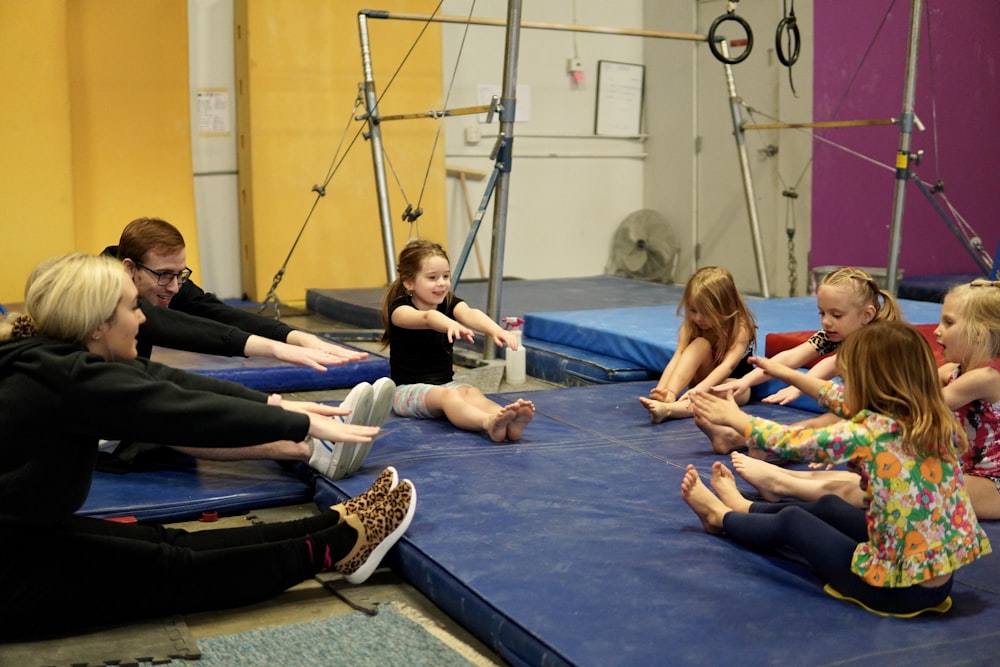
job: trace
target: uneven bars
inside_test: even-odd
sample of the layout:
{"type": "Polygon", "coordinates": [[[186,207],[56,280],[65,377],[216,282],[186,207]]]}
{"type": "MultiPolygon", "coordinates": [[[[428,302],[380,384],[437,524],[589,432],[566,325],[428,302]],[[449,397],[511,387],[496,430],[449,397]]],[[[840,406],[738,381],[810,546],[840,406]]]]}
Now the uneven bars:
{"type": "Polygon", "coordinates": [[[854,120],[793,123],[753,124],[742,125],[742,129],[749,130],[786,129],[807,128],[829,128],[846,127],[879,126],[895,124],[899,121],[894,118],[886,119],[854,120]]]}
{"type": "MultiPolygon", "coordinates": [[[[521,21],[520,28],[622,35],[707,42],[707,36],[699,34],[657,31],[637,29],[619,28],[540,22],[529,22],[521,21]]],[[[503,19],[475,18],[458,16],[428,15],[394,12],[382,10],[363,10],[365,14],[371,18],[378,19],[388,19],[495,26],[505,27],[507,22],[503,19]]]]}
{"type": "MultiPolygon", "coordinates": [[[[477,106],[458,108],[447,110],[432,110],[425,112],[408,113],[392,115],[380,116],[378,120],[380,122],[395,120],[432,118],[438,118],[462,115],[468,115],[489,112],[493,105],[480,105],[477,106]]],[[[363,120],[367,117],[363,115],[355,117],[355,120],[363,120]]]]}

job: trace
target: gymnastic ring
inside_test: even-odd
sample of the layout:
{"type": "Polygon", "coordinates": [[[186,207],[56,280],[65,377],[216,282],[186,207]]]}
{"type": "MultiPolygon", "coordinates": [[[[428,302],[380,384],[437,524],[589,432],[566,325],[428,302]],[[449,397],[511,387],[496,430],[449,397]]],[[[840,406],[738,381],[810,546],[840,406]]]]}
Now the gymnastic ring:
{"type": "Polygon", "coordinates": [[[730,11],[715,19],[711,25],[707,35],[709,48],[716,59],[723,63],[732,65],[740,63],[748,57],[753,47],[753,33],[747,21],[732,11],[730,11]],[[735,57],[726,57],[719,49],[717,43],[716,32],[719,26],[726,21],[733,21],[739,24],[745,30],[747,42],[745,50],[739,55],[735,57]]]}
{"type": "Polygon", "coordinates": [[[800,53],[800,33],[794,13],[782,19],[778,24],[775,35],[775,45],[777,57],[781,64],[787,67],[791,67],[796,63],[800,53]],[[782,40],[783,33],[787,30],[792,39],[792,54],[788,57],[785,56],[782,40]]]}

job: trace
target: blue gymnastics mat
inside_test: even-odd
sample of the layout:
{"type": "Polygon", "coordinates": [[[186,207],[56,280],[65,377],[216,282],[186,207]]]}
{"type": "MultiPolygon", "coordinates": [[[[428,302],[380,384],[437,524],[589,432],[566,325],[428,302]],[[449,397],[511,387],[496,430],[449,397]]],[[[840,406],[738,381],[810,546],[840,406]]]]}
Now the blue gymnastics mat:
{"type": "MultiPolygon", "coordinates": [[[[957,573],[953,609],[942,617],[907,619],[883,618],[826,596],[813,574],[792,561],[751,553],[722,537],[708,535],[678,494],[685,464],[694,463],[706,476],[717,457],[691,419],[652,425],[636,397],[648,389],[645,383],[616,383],[526,393],[538,410],[520,444],[496,445],[437,420],[391,419],[358,475],[335,482],[317,479],[316,502],[321,508],[363,491],[385,465],[393,465],[418,488],[418,508],[412,525],[386,562],[511,665],[668,665],[737,664],[886,665],[997,664],[1000,654],[1000,562],[991,555],[957,573]]],[[[787,423],[812,414],[789,408],[756,404],[749,411],[787,423]]],[[[1000,545],[1000,525],[985,525],[995,544],[1000,545]]]]}
{"type": "Polygon", "coordinates": [[[79,514],[100,518],[133,517],[140,521],[178,521],[199,518],[203,512],[216,512],[221,516],[245,512],[250,510],[309,502],[313,495],[311,476],[302,474],[295,465],[284,465],[274,461],[212,461],[195,459],[164,448],[162,457],[158,451],[156,464],[133,470],[124,475],[95,471],[89,495],[79,514]]]}
{"type": "Polygon", "coordinates": [[[330,389],[351,387],[362,381],[372,382],[381,377],[389,375],[389,363],[387,358],[372,353],[365,359],[338,366],[331,366],[324,372],[267,358],[226,357],[155,347],[151,359],[163,364],[223,380],[232,381],[263,392],[282,392],[330,389]]]}

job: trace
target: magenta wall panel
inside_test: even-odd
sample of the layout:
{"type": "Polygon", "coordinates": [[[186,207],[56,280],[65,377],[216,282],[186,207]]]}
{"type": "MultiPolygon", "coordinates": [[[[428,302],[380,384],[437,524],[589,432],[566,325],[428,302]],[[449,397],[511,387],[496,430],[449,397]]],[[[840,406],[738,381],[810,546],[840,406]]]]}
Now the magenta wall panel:
{"type": "MultiPolygon", "coordinates": [[[[924,150],[923,161],[914,168],[924,182],[944,181],[947,199],[979,235],[991,256],[1000,241],[1000,224],[993,199],[1000,191],[1000,173],[995,166],[1000,152],[1000,3],[993,0],[926,0],[923,11],[917,75],[915,111],[927,130],[913,132],[912,150],[924,150]]],[[[894,171],[873,164],[847,150],[872,158],[882,165],[894,166],[900,128],[892,126],[816,130],[814,145],[811,266],[840,265],[887,266],[895,179],[894,171]]],[[[815,3],[814,121],[899,117],[901,113],[912,3],[907,0],[844,0],[815,3]]],[[[977,265],[912,182],[907,185],[899,266],[910,276],[977,272],[977,265]]]]}

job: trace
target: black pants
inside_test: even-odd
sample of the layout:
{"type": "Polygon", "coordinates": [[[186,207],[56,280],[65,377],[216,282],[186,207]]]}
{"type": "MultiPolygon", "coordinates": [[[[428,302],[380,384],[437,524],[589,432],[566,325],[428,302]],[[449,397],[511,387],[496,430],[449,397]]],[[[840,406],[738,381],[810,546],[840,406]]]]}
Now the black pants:
{"type": "Polygon", "coordinates": [[[753,503],[749,513],[730,512],[724,517],[723,530],[735,541],[753,550],[767,552],[790,547],[806,560],[820,577],[842,594],[882,612],[903,614],[916,612],[940,604],[950,595],[952,580],[936,588],[915,585],[903,588],[872,587],[850,569],[853,554],[858,544],[868,540],[865,511],[851,505],[837,496],[827,495],[813,502],[753,503]]]}
{"type": "Polygon", "coordinates": [[[337,513],[328,513],[290,522],[190,532],[149,524],[124,524],[76,516],[56,526],[5,528],[0,532],[0,638],[12,639],[33,636],[56,636],[98,626],[133,621],[140,618],[187,613],[243,605],[267,599],[307,579],[345,557],[356,544],[357,532],[344,524],[337,525],[337,513]]]}

